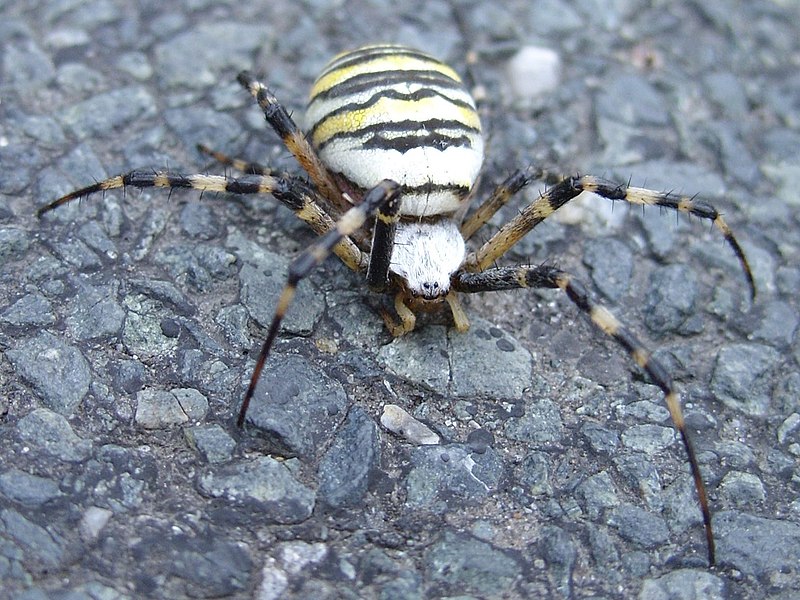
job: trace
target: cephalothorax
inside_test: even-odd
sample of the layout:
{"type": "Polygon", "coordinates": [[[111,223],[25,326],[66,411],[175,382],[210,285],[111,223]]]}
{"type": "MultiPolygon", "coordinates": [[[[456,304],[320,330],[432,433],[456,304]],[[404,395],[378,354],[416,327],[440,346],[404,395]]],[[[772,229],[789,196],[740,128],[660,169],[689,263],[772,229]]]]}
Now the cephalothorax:
{"type": "Polygon", "coordinates": [[[394,294],[394,314],[383,312],[387,326],[394,336],[410,332],[415,327],[415,312],[448,305],[457,329],[466,330],[469,324],[456,294],[536,287],[561,289],[603,331],[617,341],[662,390],[672,418],[686,448],[704,520],[709,562],[716,561],[707,496],[694,451],[684,423],[679,398],[667,371],[644,345],[567,272],[552,266],[495,266],[497,260],[528,232],[562,206],[586,191],[608,199],[669,208],[709,220],[719,229],[742,265],[752,296],[756,292],[746,256],[718,210],[699,199],[619,184],[588,175],[565,177],[544,192],[473,251],[465,243],[519,190],[543,174],[532,168],[514,172],[464,218],[483,160],[483,143],[479,116],[474,101],[453,69],[426,54],[403,46],[375,45],[344,53],[330,61],[312,88],[307,115],[307,138],[270,91],[246,72],[239,75],[238,81],[257,101],[270,124],[310,178],[274,174],[270,169],[201,147],[203,151],[246,174],[238,177],[146,171],[134,171],[107,179],[61,197],[38,211],[40,215],[76,198],[102,191],[128,186],[139,187],[188,188],[242,194],[271,194],[290,208],[321,237],[294,260],[239,413],[238,426],[242,425],[263,367],[300,280],[334,252],[351,270],[365,273],[370,290],[394,294]]]}

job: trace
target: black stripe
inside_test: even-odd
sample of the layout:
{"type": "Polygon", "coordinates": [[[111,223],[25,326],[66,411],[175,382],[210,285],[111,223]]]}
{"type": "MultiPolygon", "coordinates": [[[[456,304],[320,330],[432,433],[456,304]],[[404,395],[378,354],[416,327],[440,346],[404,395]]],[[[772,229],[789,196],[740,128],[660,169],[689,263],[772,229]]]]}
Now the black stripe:
{"type": "MultiPolygon", "coordinates": [[[[673,384],[671,376],[668,373],[663,365],[650,357],[649,356],[643,368],[647,372],[650,377],[662,390],[666,394],[670,393],[673,389],[673,384]]],[[[633,343],[640,343],[634,338],[633,343]]],[[[638,349],[645,349],[640,345],[638,349]]],[[[634,353],[632,349],[630,353],[634,353]]]]}
{"type": "MultiPolygon", "coordinates": [[[[469,193],[470,189],[468,186],[458,186],[451,184],[430,182],[417,186],[413,186],[401,185],[401,194],[406,195],[406,194],[411,195],[428,194],[445,191],[455,193],[456,195],[465,196],[469,193]]],[[[415,215],[414,219],[419,219],[415,215]]]]}
{"type": "MultiPolygon", "coordinates": [[[[192,177],[180,174],[173,174],[169,173],[171,174],[167,174],[167,180],[169,187],[176,188],[193,188],[195,184],[192,177]]],[[[130,185],[137,185],[135,182],[130,185]]],[[[152,181],[155,183],[155,180],[152,181]]]]}
{"type": "Polygon", "coordinates": [[[267,88],[260,88],[257,93],[256,98],[258,103],[262,108],[267,121],[284,141],[291,135],[299,132],[299,130],[283,105],[279,103],[276,97],[267,88]]]}
{"type": "Polygon", "coordinates": [[[127,186],[142,187],[152,187],[157,173],[150,171],[132,171],[122,176],[123,185],[127,186]]]}
{"type": "Polygon", "coordinates": [[[310,102],[320,98],[334,98],[356,93],[383,85],[390,85],[396,83],[416,83],[428,86],[433,85],[447,89],[464,90],[463,85],[458,81],[438,71],[430,70],[416,69],[412,70],[389,70],[385,71],[359,74],[337,83],[326,90],[320,92],[311,98],[310,102]]]}
{"type": "MultiPolygon", "coordinates": [[[[720,215],[716,208],[705,202],[698,200],[692,200],[688,209],[690,213],[700,217],[708,219],[713,221],[720,215]]],[[[677,201],[673,207],[677,209],[678,205],[677,201]]]]}
{"type": "MultiPolygon", "coordinates": [[[[632,355],[639,350],[643,350],[643,346],[637,339],[632,332],[620,325],[616,332],[611,334],[614,339],[632,355]]],[[[663,390],[668,393],[670,389],[664,389],[662,383],[671,380],[664,370],[658,363],[648,360],[643,367],[663,390]]]]}
{"type": "Polygon", "coordinates": [[[591,300],[588,292],[582,283],[571,278],[568,278],[565,291],[569,298],[585,313],[590,314],[594,304],[591,300]]]}
{"type": "Polygon", "coordinates": [[[388,46],[379,46],[362,48],[348,53],[335,60],[326,67],[318,79],[320,79],[338,70],[355,66],[383,56],[403,56],[417,59],[422,62],[426,62],[438,65],[444,64],[427,54],[416,51],[406,47],[388,46]]]}
{"type": "Polygon", "coordinates": [[[530,267],[497,267],[475,273],[463,271],[454,276],[454,288],[459,292],[472,293],[518,289],[522,287],[535,288],[557,288],[556,278],[563,273],[556,268],[546,265],[541,265],[530,267]],[[520,280],[521,275],[524,279],[524,284],[520,280]]]}
{"type": "MultiPolygon", "coordinates": [[[[424,121],[403,120],[395,122],[377,123],[353,130],[338,132],[318,145],[316,149],[321,150],[335,140],[358,138],[373,133],[373,138],[384,132],[406,133],[407,137],[418,136],[423,137],[430,134],[447,135],[441,130],[452,130],[464,132],[465,139],[467,133],[479,134],[480,130],[465,125],[459,121],[439,119],[432,119],[424,121]]],[[[418,142],[417,146],[425,145],[418,142]]],[[[452,140],[457,138],[450,136],[452,140]]]]}
{"type": "MultiPolygon", "coordinates": [[[[474,109],[469,103],[459,100],[454,100],[441,93],[436,90],[428,88],[424,88],[411,93],[404,93],[393,89],[381,90],[373,95],[365,101],[361,102],[354,102],[345,104],[328,113],[319,121],[312,126],[309,136],[313,137],[315,133],[327,120],[344,113],[367,109],[378,103],[381,99],[386,98],[414,102],[427,98],[439,96],[455,106],[472,110],[474,109]]],[[[461,127],[468,128],[469,126],[462,123],[461,127]]]]}
{"type": "MultiPolygon", "coordinates": [[[[401,197],[407,195],[415,195],[430,194],[442,192],[447,192],[452,193],[463,198],[470,192],[471,188],[467,186],[463,186],[445,183],[438,183],[429,182],[417,186],[403,185],[400,186],[400,191],[401,197]]],[[[416,222],[423,218],[417,215],[410,216],[416,222]]],[[[427,215],[432,218],[440,218],[441,215],[427,215]]]]}
{"type": "Polygon", "coordinates": [[[455,137],[435,132],[428,132],[422,135],[411,135],[395,137],[393,138],[384,136],[379,133],[372,135],[363,142],[362,147],[366,149],[389,150],[393,150],[404,153],[410,150],[422,147],[434,148],[441,151],[451,147],[471,147],[471,139],[466,136],[457,136],[455,137]]]}

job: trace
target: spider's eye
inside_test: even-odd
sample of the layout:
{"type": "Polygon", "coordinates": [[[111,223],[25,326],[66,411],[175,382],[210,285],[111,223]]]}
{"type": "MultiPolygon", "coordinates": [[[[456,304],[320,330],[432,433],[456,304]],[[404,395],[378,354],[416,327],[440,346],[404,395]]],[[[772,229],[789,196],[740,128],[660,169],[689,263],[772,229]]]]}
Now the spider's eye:
{"type": "Polygon", "coordinates": [[[439,283],[435,281],[429,282],[423,282],[421,286],[422,290],[422,295],[425,299],[432,300],[438,298],[441,294],[441,287],[439,283]]]}

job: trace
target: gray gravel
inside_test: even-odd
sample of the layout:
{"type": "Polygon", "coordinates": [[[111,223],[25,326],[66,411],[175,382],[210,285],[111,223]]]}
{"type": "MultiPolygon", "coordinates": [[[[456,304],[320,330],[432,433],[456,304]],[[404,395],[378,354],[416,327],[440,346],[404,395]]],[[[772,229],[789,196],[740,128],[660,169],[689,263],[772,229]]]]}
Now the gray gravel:
{"type": "MultiPolygon", "coordinates": [[[[231,2],[125,3],[118,0],[47,1],[5,4],[0,30],[0,443],[0,598],[564,598],[793,598],[800,595],[800,287],[797,178],[800,173],[799,9],[791,2],[537,0],[370,2],[231,2]],[[382,299],[367,293],[360,278],[332,259],[302,283],[241,431],[233,423],[290,260],[315,237],[275,200],[156,190],[111,191],[35,219],[35,207],[94,180],[137,168],[224,173],[194,148],[198,142],[290,172],[297,168],[234,78],[241,68],[261,73],[297,117],[313,77],[332,53],[362,43],[389,40],[422,47],[467,73],[466,52],[477,52],[469,74],[485,91],[482,109],[490,141],[481,193],[514,169],[532,163],[563,173],[584,172],[701,197],[719,207],[750,258],[759,292],[752,305],[735,256],[709,223],[586,197],[571,204],[512,249],[510,261],[555,264],[578,277],[653,349],[679,386],[714,514],[718,567],[707,568],[702,523],[686,458],[657,388],[557,290],[482,295],[464,301],[473,329],[461,336],[439,315],[423,315],[414,333],[392,341],[379,317],[382,299]],[[537,82],[511,86],[510,61],[520,48],[537,44],[558,54],[562,83],[548,94],[519,98],[537,82]],[[380,423],[387,404],[424,435],[392,432],[380,423]]],[[[494,217],[483,237],[538,195],[536,184],[494,217]]]]}

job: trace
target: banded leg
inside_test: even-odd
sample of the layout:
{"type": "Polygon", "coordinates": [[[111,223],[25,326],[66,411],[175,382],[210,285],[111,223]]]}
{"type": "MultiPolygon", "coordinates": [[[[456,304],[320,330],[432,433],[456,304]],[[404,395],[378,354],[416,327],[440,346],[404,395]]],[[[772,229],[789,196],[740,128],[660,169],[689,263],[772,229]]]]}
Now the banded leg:
{"type": "Polygon", "coordinates": [[[651,352],[605,307],[592,299],[585,286],[565,272],[551,266],[541,265],[529,267],[497,267],[478,273],[463,272],[454,277],[453,290],[470,293],[526,288],[558,288],[565,292],[572,302],[591,319],[593,323],[627,350],[636,363],[664,393],[665,401],[674,424],[680,435],[687,454],[702,514],[706,537],[709,564],[713,566],[715,562],[715,544],[707,495],[693,445],[686,428],[678,394],[674,388],[671,378],[662,364],[652,357],[651,352]]]}
{"type": "Polygon", "coordinates": [[[367,219],[380,210],[386,211],[387,207],[399,202],[400,185],[392,181],[385,180],[369,191],[360,204],[351,208],[337,221],[335,227],[321,237],[290,264],[287,281],[279,297],[277,307],[266,338],[259,355],[237,419],[237,426],[243,426],[247,411],[265,363],[278,332],[282,321],[294,297],[299,282],[330,256],[336,247],[345,239],[364,225],[367,219]]]}
{"type": "Polygon", "coordinates": [[[465,240],[469,239],[499,210],[515,195],[533,181],[540,180],[556,183],[563,178],[542,169],[530,167],[526,169],[516,171],[494,189],[490,196],[477,207],[461,225],[461,232],[465,240]]]}
{"type": "Polygon", "coordinates": [[[267,176],[275,175],[276,171],[260,164],[229,156],[221,152],[214,150],[204,144],[197,144],[198,151],[211,157],[224,166],[229,166],[242,173],[247,174],[267,176]]]}
{"type": "Polygon", "coordinates": [[[633,204],[659,206],[694,215],[711,221],[722,233],[727,243],[733,250],[742,267],[749,285],[751,298],[755,296],[755,285],[750,266],[742,249],[723,217],[712,205],[692,197],[682,196],[614,183],[592,176],[567,177],[548,189],[510,221],[476,251],[467,256],[465,267],[471,271],[483,271],[504,254],[525,235],[559,208],[575,198],[584,191],[591,192],[610,200],[620,200],[633,204]]]}
{"type": "Polygon", "coordinates": [[[367,281],[369,289],[374,292],[384,292],[388,284],[389,270],[392,252],[394,246],[395,234],[399,219],[400,199],[399,195],[394,197],[377,211],[372,243],[371,245],[369,265],[367,271],[367,281]]]}
{"type": "MultiPolygon", "coordinates": [[[[39,217],[48,212],[73,200],[99,192],[128,187],[145,188],[154,187],[171,189],[181,188],[238,194],[270,194],[283,203],[312,228],[318,235],[322,235],[335,228],[335,222],[319,205],[316,200],[318,196],[314,190],[299,177],[292,177],[261,175],[246,175],[238,178],[215,175],[195,174],[191,175],[152,171],[132,171],[125,174],[115,176],[69,193],[38,209],[37,213],[39,217]]],[[[357,271],[367,267],[367,256],[348,238],[342,238],[332,250],[351,269],[357,271]]]]}
{"type": "Polygon", "coordinates": [[[323,197],[334,207],[343,213],[352,206],[344,197],[328,171],[302,132],[285,109],[265,85],[257,81],[250,73],[245,71],[238,75],[237,80],[256,100],[263,111],[267,121],[302,167],[309,175],[323,197]]]}

